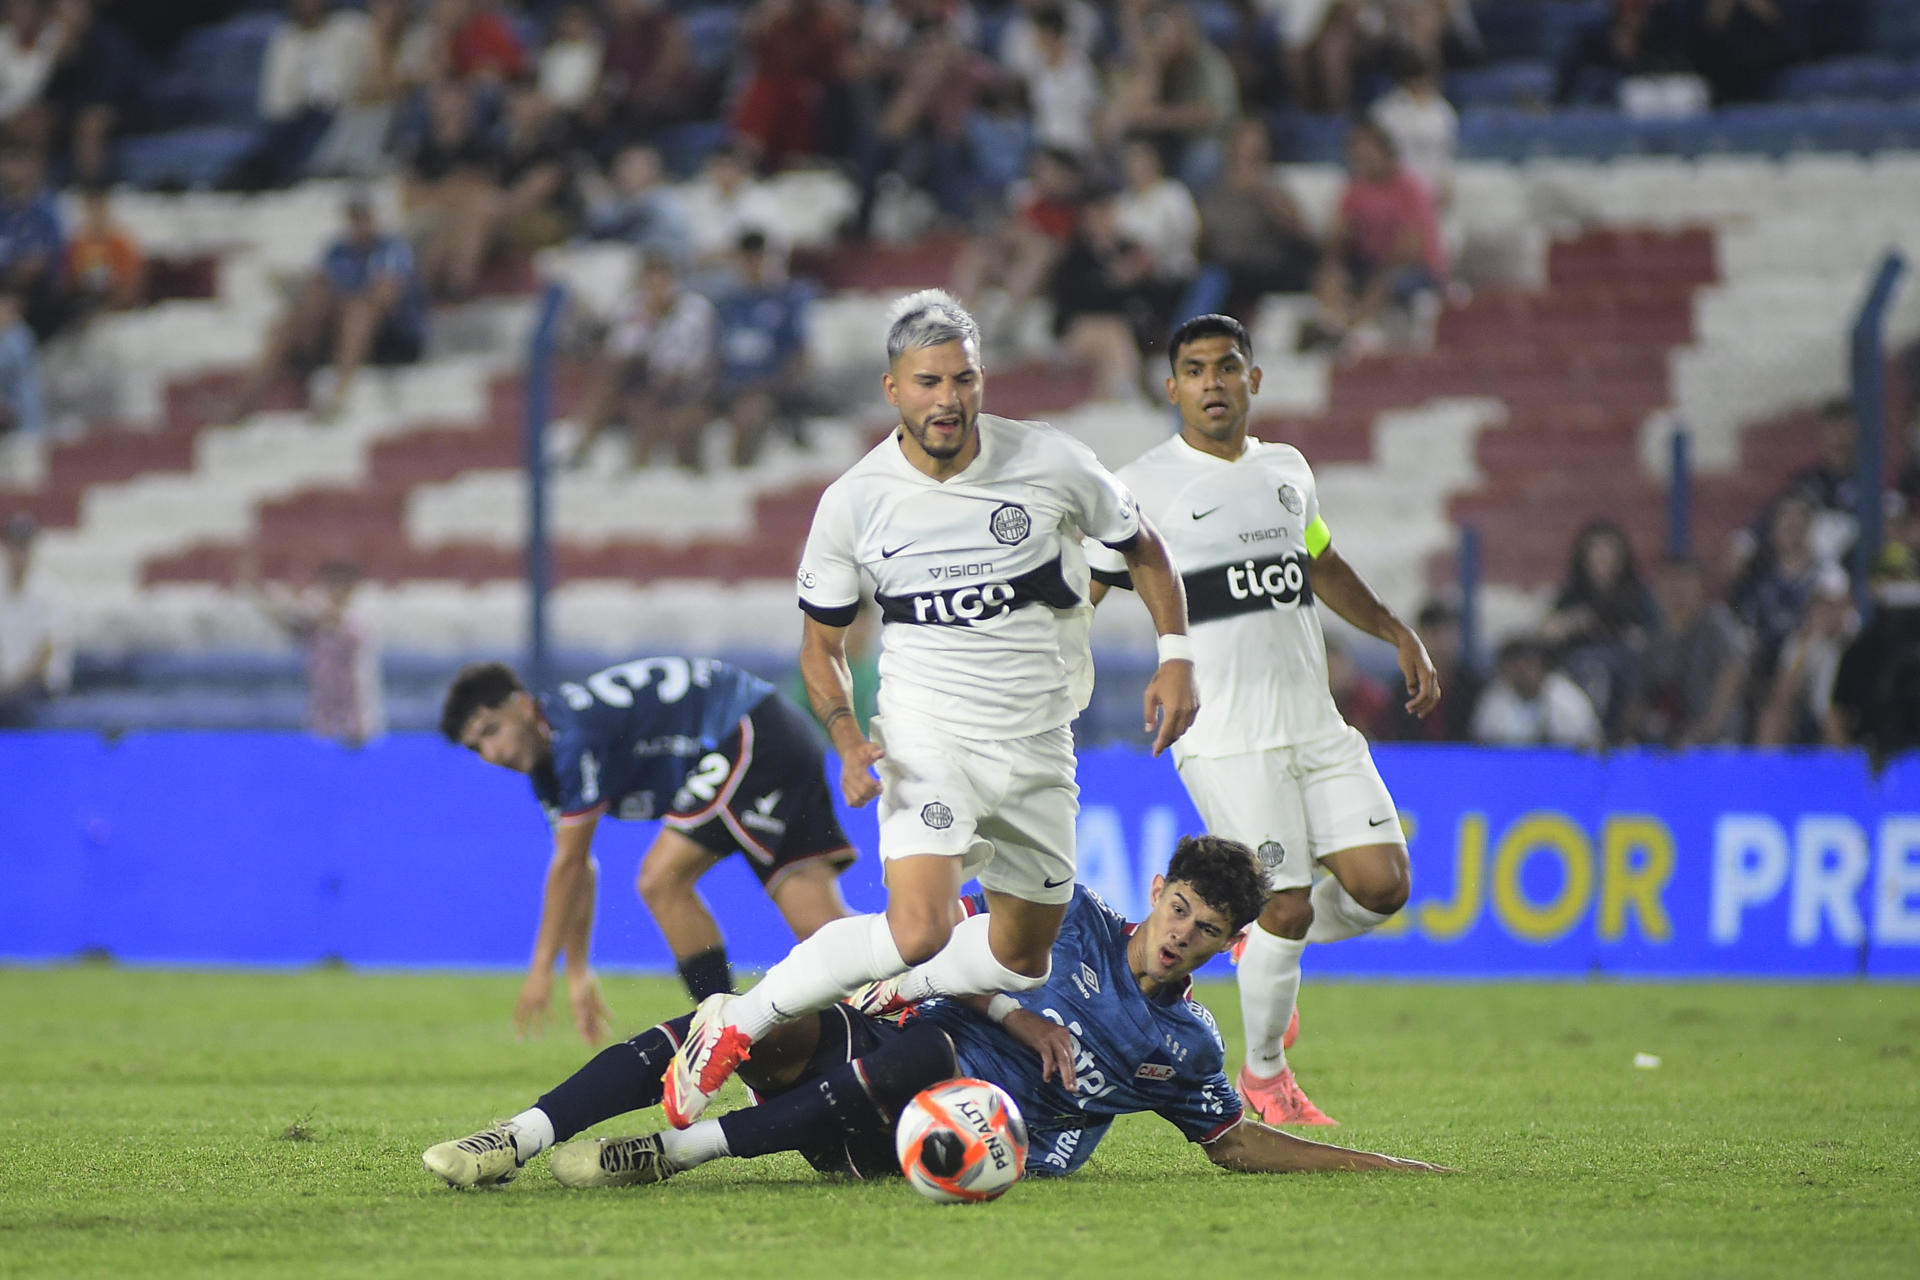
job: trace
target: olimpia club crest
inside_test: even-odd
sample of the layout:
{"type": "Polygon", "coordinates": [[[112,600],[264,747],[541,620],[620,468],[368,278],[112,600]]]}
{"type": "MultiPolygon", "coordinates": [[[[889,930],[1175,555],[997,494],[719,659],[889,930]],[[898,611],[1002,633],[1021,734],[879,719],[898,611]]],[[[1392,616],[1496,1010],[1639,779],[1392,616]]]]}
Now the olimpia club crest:
{"type": "Polygon", "coordinates": [[[999,506],[990,517],[990,531],[999,543],[1011,546],[1022,542],[1031,534],[1032,522],[1028,513],[1021,505],[1009,503],[999,506]]]}
{"type": "Polygon", "coordinates": [[[1290,483],[1283,483],[1278,490],[1278,499],[1286,510],[1297,517],[1303,513],[1304,505],[1302,497],[1298,489],[1290,483]]]}

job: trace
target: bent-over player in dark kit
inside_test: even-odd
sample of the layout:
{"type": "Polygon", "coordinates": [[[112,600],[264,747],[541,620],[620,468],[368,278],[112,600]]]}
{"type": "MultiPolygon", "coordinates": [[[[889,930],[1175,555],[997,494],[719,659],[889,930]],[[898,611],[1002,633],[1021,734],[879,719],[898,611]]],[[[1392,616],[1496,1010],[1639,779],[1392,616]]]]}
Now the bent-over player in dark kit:
{"type": "Polygon", "coordinates": [[[564,951],[576,1027],[591,1044],[603,1036],[608,1013],[588,960],[598,871],[590,849],[599,819],[660,820],[660,832],[641,862],[637,886],[696,1000],[733,989],[722,934],[696,885],[702,875],[733,852],[742,853],[798,938],[805,939],[825,923],[849,914],[836,879],[855,858],[827,791],[819,732],[804,714],[757,676],[716,660],[666,656],[634,659],[536,697],[504,663],[477,664],[460,671],[445,697],[442,734],[489,762],[527,775],[553,829],[554,845],[532,960],[513,1015],[522,1033],[545,1019],[555,962],[564,951]]]}

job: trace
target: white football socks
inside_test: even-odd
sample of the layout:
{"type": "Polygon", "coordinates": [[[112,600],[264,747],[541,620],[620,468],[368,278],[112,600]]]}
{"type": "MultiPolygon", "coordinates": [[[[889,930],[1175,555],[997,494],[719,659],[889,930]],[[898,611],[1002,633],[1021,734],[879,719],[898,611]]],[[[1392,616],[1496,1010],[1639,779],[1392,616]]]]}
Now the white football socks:
{"type": "Polygon", "coordinates": [[[506,1124],[514,1144],[519,1161],[523,1164],[555,1144],[555,1133],[552,1121],[542,1109],[534,1107],[515,1115],[506,1124]]]}
{"type": "Polygon", "coordinates": [[[907,969],[884,915],[872,914],[833,920],[799,943],[750,990],[735,1000],[730,1009],[730,1022],[752,1040],[757,1040],[773,1027],[824,1008],[873,981],[892,977],[907,969]]]}
{"type": "Polygon", "coordinates": [[[665,1156],[679,1170],[683,1171],[731,1154],[722,1127],[717,1119],[699,1120],[684,1130],[665,1128],[658,1134],[665,1156]]]}
{"type": "Polygon", "coordinates": [[[1306,937],[1307,942],[1320,943],[1344,940],[1371,931],[1390,917],[1370,910],[1356,902],[1335,877],[1328,875],[1313,887],[1310,898],[1314,916],[1306,937]]]}
{"type": "Polygon", "coordinates": [[[1247,941],[1239,962],[1238,984],[1246,1041],[1246,1066],[1253,1075],[1267,1079],[1277,1075],[1287,1067],[1282,1039],[1294,1011],[1301,980],[1301,957],[1307,940],[1282,938],[1264,930],[1257,921],[1247,928],[1247,941]]]}
{"type": "Polygon", "coordinates": [[[1029,990],[1044,985],[1048,976],[1033,977],[1016,972],[1002,964],[992,952],[989,939],[990,916],[983,914],[970,917],[956,926],[946,946],[931,959],[912,969],[898,980],[900,996],[914,1002],[938,995],[958,996],[1029,990]]]}

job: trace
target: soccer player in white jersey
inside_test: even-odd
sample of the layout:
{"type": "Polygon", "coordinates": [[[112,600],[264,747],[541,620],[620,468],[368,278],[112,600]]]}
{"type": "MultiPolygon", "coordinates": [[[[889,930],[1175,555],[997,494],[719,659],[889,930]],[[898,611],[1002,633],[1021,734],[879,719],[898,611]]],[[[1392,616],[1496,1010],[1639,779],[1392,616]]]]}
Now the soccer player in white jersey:
{"type": "MultiPolygon", "coordinates": [[[[1305,943],[1340,940],[1370,931],[1404,905],[1410,888],[1409,862],[1396,810],[1361,734],[1342,719],[1329,692],[1324,636],[1313,603],[1316,596],[1351,624],[1395,646],[1412,713],[1425,716],[1441,698],[1435,668],[1422,643],[1337,552],[1319,507],[1313,473],[1298,449],[1247,436],[1250,401],[1261,385],[1245,328],[1230,316],[1204,315],[1183,323],[1170,340],[1169,400],[1180,410],[1182,432],[1117,472],[1164,535],[1185,585],[1203,709],[1172,753],[1183,782],[1209,830],[1254,847],[1268,870],[1271,897],[1247,935],[1238,976],[1248,1053],[1236,1082],[1251,1111],[1266,1123],[1333,1124],[1301,1091],[1285,1058],[1305,943]]],[[[1129,584],[1119,558],[1090,546],[1096,603],[1110,586],[1129,584]]]]}
{"type": "Polygon", "coordinates": [[[946,293],[932,289],[903,298],[891,313],[883,389],[900,427],[823,493],[797,575],[804,627],[800,666],[810,698],[842,761],[842,795],[856,808],[879,799],[879,840],[889,898],[887,912],[832,921],[799,945],[746,995],[704,1001],[665,1081],[663,1109],[676,1128],[691,1124],[763,1034],[878,981],[907,973],[897,988],[902,999],[1022,991],[1042,986],[1075,879],[1076,766],[1069,723],[1077,710],[1063,615],[1084,603],[1067,575],[1084,576],[1063,543],[1084,536],[1127,568],[1161,635],[1161,661],[1144,694],[1144,712],[1155,755],[1182,736],[1198,711],[1182,589],[1160,536],[1139,514],[1134,499],[1084,445],[1049,427],[980,413],[985,383],[975,320],[946,293]],[[883,619],[878,710],[866,738],[855,721],[844,644],[867,581],[883,619]],[[968,877],[979,879],[991,912],[961,921],[957,894],[968,877]]]}

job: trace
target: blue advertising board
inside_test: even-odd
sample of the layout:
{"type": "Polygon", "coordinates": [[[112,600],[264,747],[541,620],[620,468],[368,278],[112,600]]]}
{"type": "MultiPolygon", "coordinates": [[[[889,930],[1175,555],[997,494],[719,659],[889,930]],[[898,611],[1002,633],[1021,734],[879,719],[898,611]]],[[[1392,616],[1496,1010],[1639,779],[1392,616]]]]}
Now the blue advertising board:
{"type": "MultiPolygon", "coordinates": [[[[1834,752],[1623,753],[1603,758],[1562,752],[1384,745],[1375,752],[1409,835],[1415,881],[1409,906],[1374,936],[1308,951],[1315,973],[1393,976],[1920,976],[1920,761],[1900,761],[1876,779],[1858,755],[1834,752]]],[[[546,827],[523,782],[427,735],[400,735],[357,751],[289,734],[143,734],[110,741],[83,734],[0,734],[0,958],[49,959],[104,953],[129,962],[297,964],[332,958],[363,965],[521,966],[532,942],[547,847],[546,827]]],[[[1152,878],[1197,819],[1168,760],[1113,747],[1081,755],[1080,877],[1128,914],[1142,912],[1152,878]]],[[[596,845],[602,869],[595,955],[604,966],[670,969],[670,956],[631,886],[654,826],[604,821],[596,845]]],[[[761,966],[782,956],[792,939],[745,866],[732,858],[703,883],[738,964],[761,966]]],[[[843,884],[859,910],[882,905],[871,809],[842,815],[863,856],[843,884]]]]}

